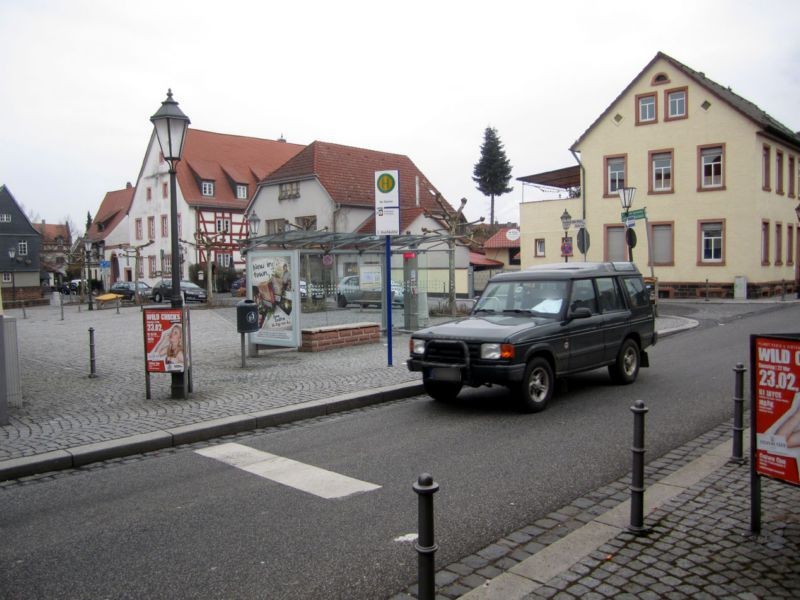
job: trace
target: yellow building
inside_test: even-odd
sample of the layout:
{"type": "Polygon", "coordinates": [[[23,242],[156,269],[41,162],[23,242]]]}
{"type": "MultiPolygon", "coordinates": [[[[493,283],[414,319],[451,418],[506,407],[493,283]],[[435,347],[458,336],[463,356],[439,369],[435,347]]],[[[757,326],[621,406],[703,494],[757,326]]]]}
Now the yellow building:
{"type": "Polygon", "coordinates": [[[563,260],[561,217],[566,209],[573,220],[583,220],[591,242],[584,256],[577,248],[577,223],[566,233],[572,243],[572,260],[627,260],[626,223],[633,226],[637,243],[630,252],[643,273],[658,278],[660,297],[695,297],[707,293],[728,297],[757,297],[795,291],[799,277],[800,245],[798,170],[800,166],[800,136],[745,99],[663,53],[658,53],[571,147],[579,165],[519,179],[575,192],[562,199],[521,204],[522,266],[563,260]],[[623,218],[619,189],[636,188],[628,219],[623,218]]]}

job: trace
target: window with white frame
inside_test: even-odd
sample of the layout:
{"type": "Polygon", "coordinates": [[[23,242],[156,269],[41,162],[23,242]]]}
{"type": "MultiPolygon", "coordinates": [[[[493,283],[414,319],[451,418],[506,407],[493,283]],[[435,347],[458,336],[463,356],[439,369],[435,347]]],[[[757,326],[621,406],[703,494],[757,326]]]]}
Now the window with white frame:
{"type": "Polygon", "coordinates": [[[216,233],[229,233],[231,224],[230,219],[224,218],[216,218],[216,233]]]}
{"type": "Polygon", "coordinates": [[[672,174],[673,156],[672,151],[665,151],[651,153],[651,192],[667,192],[672,191],[672,183],[673,179],[672,174]]]}
{"type": "Polygon", "coordinates": [[[299,186],[299,182],[290,182],[286,183],[279,184],[279,200],[298,198],[300,197],[299,186]]]}
{"type": "Polygon", "coordinates": [[[270,219],[265,221],[265,235],[272,235],[284,232],[284,227],[286,223],[286,219],[270,219]]]}
{"type": "Polygon", "coordinates": [[[227,253],[216,253],[216,260],[217,264],[223,267],[229,267],[232,262],[232,258],[231,254],[227,253]]]}
{"type": "Polygon", "coordinates": [[[637,124],[648,123],[656,122],[657,107],[656,109],[656,94],[648,94],[646,95],[637,96],[637,124]]]}
{"type": "Polygon", "coordinates": [[[11,218],[11,214],[7,213],[0,213],[0,223],[10,223],[12,219],[11,218]]]}
{"type": "Polygon", "coordinates": [[[700,147],[700,172],[699,176],[700,182],[699,189],[705,189],[724,188],[724,148],[721,146],[700,147]]]}
{"type": "Polygon", "coordinates": [[[24,240],[18,242],[17,247],[17,255],[20,256],[27,256],[28,254],[28,242],[24,240]]]}
{"type": "Polygon", "coordinates": [[[545,238],[536,238],[535,241],[535,257],[545,257],[545,238]]]}
{"type": "Polygon", "coordinates": [[[214,196],[215,190],[215,185],[213,181],[208,180],[204,180],[201,184],[201,193],[203,196],[210,197],[214,196]]]}
{"type": "Polygon", "coordinates": [[[685,118],[687,115],[687,88],[680,88],[682,89],[669,90],[665,91],[667,112],[666,119],[671,120],[685,118]]]}
{"type": "Polygon", "coordinates": [[[617,194],[618,190],[625,186],[625,157],[610,157],[606,159],[606,176],[607,182],[606,191],[606,195],[613,195],[617,194]]]}
{"type": "Polygon", "coordinates": [[[153,255],[148,255],[148,267],[149,277],[155,277],[156,275],[157,257],[153,255]]]}
{"type": "Polygon", "coordinates": [[[3,272],[3,276],[2,279],[3,283],[11,283],[12,281],[12,274],[9,272],[3,272]]]}
{"type": "Polygon", "coordinates": [[[625,238],[625,227],[621,226],[610,226],[606,228],[606,255],[608,261],[628,261],[628,256],[625,238]]]}
{"type": "Polygon", "coordinates": [[[241,184],[236,184],[236,195],[237,199],[241,199],[246,200],[248,197],[247,189],[247,185],[241,184]]]}
{"type": "Polygon", "coordinates": [[[724,231],[723,222],[705,222],[700,224],[701,242],[701,256],[700,258],[702,263],[722,263],[724,255],[724,231]]]}
{"type": "Polygon", "coordinates": [[[674,244],[673,225],[670,223],[653,223],[651,228],[653,255],[651,261],[653,265],[670,265],[674,264],[674,244]]]}

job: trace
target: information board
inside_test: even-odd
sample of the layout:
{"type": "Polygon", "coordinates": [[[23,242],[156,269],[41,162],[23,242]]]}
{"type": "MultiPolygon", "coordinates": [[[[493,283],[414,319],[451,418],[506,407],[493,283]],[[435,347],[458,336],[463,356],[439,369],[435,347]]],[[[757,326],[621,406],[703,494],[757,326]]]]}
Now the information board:
{"type": "Polygon", "coordinates": [[[143,310],[145,355],[147,373],[183,373],[186,366],[187,360],[186,328],[184,326],[183,308],[149,308],[143,310]]]}
{"type": "Polygon", "coordinates": [[[751,418],[754,424],[755,436],[755,455],[754,467],[757,474],[782,480],[800,486],[800,470],[798,466],[800,459],[800,334],[751,335],[751,418]]]}

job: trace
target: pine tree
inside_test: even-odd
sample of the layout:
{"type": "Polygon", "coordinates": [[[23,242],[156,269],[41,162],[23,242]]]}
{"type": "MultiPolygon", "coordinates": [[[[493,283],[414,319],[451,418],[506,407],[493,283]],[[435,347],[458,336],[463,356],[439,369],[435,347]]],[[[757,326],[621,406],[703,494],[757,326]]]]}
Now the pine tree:
{"type": "Polygon", "coordinates": [[[478,184],[476,188],[491,199],[490,227],[495,224],[494,209],[494,197],[513,191],[513,187],[508,187],[508,183],[511,178],[512,167],[506,155],[496,129],[487,126],[484,133],[484,141],[481,147],[481,156],[479,162],[474,165],[473,180],[478,184]]]}

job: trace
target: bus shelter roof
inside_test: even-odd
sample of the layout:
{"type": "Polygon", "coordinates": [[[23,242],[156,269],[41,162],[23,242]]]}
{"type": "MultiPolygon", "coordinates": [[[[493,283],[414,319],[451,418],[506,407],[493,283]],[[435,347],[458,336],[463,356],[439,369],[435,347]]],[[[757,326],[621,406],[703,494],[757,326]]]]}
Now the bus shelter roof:
{"type": "Polygon", "coordinates": [[[309,254],[326,254],[381,253],[385,252],[386,238],[390,239],[391,253],[398,253],[411,251],[422,252],[437,250],[441,246],[447,247],[450,237],[448,233],[409,234],[388,236],[383,235],[352,233],[338,233],[321,230],[308,231],[304,230],[293,230],[252,237],[240,242],[242,252],[258,250],[275,249],[297,250],[309,254]]]}

